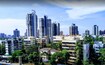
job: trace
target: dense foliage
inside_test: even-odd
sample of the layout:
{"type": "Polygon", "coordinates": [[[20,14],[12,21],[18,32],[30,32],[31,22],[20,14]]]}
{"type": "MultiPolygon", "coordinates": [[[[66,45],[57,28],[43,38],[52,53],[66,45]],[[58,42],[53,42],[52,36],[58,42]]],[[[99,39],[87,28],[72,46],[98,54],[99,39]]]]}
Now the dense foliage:
{"type": "Polygon", "coordinates": [[[95,65],[100,65],[100,63],[101,63],[99,59],[98,59],[100,56],[96,54],[94,48],[93,47],[94,41],[102,41],[103,43],[103,37],[98,37],[100,36],[93,37],[89,35],[90,36],[85,36],[84,41],[85,45],[87,43],[89,43],[89,60],[88,61],[84,61],[86,64],[87,65],[91,65],[89,64],[95,65]],[[88,64],[87,64],[87,63],[88,63],[88,64]]]}
{"type": "Polygon", "coordinates": [[[0,44],[0,55],[4,55],[5,53],[5,45],[4,44],[0,44]]]}
{"type": "Polygon", "coordinates": [[[62,50],[62,43],[60,42],[56,43],[52,43],[51,45],[51,48],[58,50],[62,50]]]}
{"type": "Polygon", "coordinates": [[[76,65],[82,65],[83,57],[83,51],[82,47],[83,43],[82,41],[78,41],[76,44],[76,48],[75,49],[77,58],[76,61],[76,65]]]}
{"type": "Polygon", "coordinates": [[[55,54],[51,55],[51,59],[50,62],[52,65],[56,65],[58,63],[63,64],[67,64],[67,62],[69,58],[69,54],[66,50],[62,50],[62,51],[54,53],[55,54]]]}
{"type": "Polygon", "coordinates": [[[99,52],[100,54],[99,60],[101,61],[100,65],[105,65],[105,48],[102,49],[101,48],[99,52]]]}

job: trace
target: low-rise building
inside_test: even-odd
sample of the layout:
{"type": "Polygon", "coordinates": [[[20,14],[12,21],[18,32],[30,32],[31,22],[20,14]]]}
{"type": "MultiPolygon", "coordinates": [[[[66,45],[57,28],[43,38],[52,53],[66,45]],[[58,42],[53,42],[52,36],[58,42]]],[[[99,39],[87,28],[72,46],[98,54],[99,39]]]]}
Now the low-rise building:
{"type": "Polygon", "coordinates": [[[53,36],[53,43],[61,42],[63,40],[64,36],[53,36]]]}
{"type": "Polygon", "coordinates": [[[103,41],[95,41],[93,45],[93,49],[94,48],[96,54],[99,54],[99,50],[103,48],[104,47],[104,43],[101,42],[103,41]]]}
{"type": "Polygon", "coordinates": [[[83,59],[84,61],[88,61],[89,57],[89,48],[90,44],[88,43],[84,44],[83,45],[83,59]]]}
{"type": "Polygon", "coordinates": [[[30,36],[32,37],[29,37],[25,39],[24,40],[24,44],[26,48],[33,44],[39,44],[41,46],[39,47],[44,47],[46,44],[46,38],[37,38],[30,36]]]}
{"type": "Polygon", "coordinates": [[[5,39],[2,44],[5,44],[5,48],[6,52],[5,55],[10,55],[16,50],[21,50],[22,48],[22,42],[23,42],[21,38],[14,38],[10,39],[5,39]]]}
{"type": "Polygon", "coordinates": [[[76,48],[76,44],[79,40],[83,40],[84,39],[80,36],[81,37],[77,36],[78,37],[74,36],[67,36],[63,38],[62,43],[62,49],[65,49],[69,52],[70,56],[68,62],[69,64],[74,65],[75,65],[76,59],[77,59],[77,55],[75,50],[76,48]]]}
{"type": "Polygon", "coordinates": [[[41,49],[40,50],[40,54],[43,62],[48,62],[49,61],[48,56],[54,54],[56,52],[57,52],[59,51],[54,49],[48,48],[43,48],[41,49]]]}

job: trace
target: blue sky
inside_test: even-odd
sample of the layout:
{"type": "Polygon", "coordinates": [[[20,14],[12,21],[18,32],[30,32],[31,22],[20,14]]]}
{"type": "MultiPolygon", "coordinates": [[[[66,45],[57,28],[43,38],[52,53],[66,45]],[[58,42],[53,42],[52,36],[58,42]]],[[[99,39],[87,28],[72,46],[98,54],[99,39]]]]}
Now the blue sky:
{"type": "Polygon", "coordinates": [[[38,15],[38,18],[40,18],[44,16],[45,15],[49,16],[47,17],[53,20],[51,21],[54,22],[59,22],[61,25],[61,30],[64,31],[64,34],[69,34],[69,25],[70,27],[72,23],[74,23],[78,26],[80,34],[85,33],[83,32],[87,29],[89,29],[92,34],[92,28],[94,24],[98,25],[100,30],[105,30],[105,8],[104,1],[95,1],[79,0],[75,1],[71,0],[60,0],[62,1],[56,0],[45,0],[42,2],[33,1],[32,3],[27,3],[17,4],[19,3],[13,4],[16,2],[12,3],[4,4],[0,5],[0,33],[13,34],[13,30],[15,30],[15,28],[18,28],[23,36],[25,32],[27,27],[26,26],[26,17],[27,13],[29,13],[32,11],[30,10],[35,10],[37,15],[38,15]]]}

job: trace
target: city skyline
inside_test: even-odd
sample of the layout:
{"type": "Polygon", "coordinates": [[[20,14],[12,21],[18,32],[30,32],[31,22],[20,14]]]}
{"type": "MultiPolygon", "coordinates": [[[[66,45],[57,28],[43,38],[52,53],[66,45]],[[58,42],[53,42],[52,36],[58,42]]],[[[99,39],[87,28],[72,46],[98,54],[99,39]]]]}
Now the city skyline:
{"type": "Polygon", "coordinates": [[[78,1],[68,1],[64,0],[60,1],[54,1],[56,0],[52,1],[44,0],[45,1],[37,2],[37,1],[34,3],[29,3],[28,5],[26,4],[22,6],[11,6],[13,5],[5,6],[4,5],[0,6],[0,15],[1,13],[0,20],[0,33],[13,34],[13,30],[17,28],[19,31],[20,29],[20,34],[23,35],[24,35],[25,32],[27,27],[26,26],[26,17],[27,13],[30,13],[32,9],[36,11],[36,15],[38,15],[38,19],[41,18],[43,18],[44,15],[47,15],[52,21],[53,22],[59,22],[61,27],[61,31],[65,32],[63,33],[65,34],[69,34],[69,25],[70,27],[72,23],[75,23],[78,27],[78,31],[79,29],[80,34],[84,33],[86,29],[90,30],[90,33],[92,33],[92,27],[95,25],[99,26],[99,30],[103,30],[105,29],[104,24],[105,18],[104,16],[105,12],[105,8],[104,1],[89,1],[85,0],[87,1],[82,0],[78,1]]]}

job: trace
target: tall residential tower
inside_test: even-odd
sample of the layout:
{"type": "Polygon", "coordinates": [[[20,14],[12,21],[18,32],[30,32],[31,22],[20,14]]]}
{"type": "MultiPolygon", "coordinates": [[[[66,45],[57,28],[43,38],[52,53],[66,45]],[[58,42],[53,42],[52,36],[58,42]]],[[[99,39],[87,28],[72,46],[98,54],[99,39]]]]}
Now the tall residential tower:
{"type": "Polygon", "coordinates": [[[21,36],[20,35],[20,31],[17,29],[16,29],[13,31],[14,35],[13,34],[14,38],[21,36]]]}
{"type": "Polygon", "coordinates": [[[27,14],[27,29],[28,27],[27,32],[28,30],[27,35],[30,36],[37,37],[37,31],[38,25],[37,20],[37,16],[35,12],[36,11],[31,12],[33,13],[27,14]]]}
{"type": "Polygon", "coordinates": [[[94,25],[93,28],[93,35],[99,35],[99,29],[97,25],[94,25]]]}
{"type": "Polygon", "coordinates": [[[73,25],[69,27],[69,31],[70,35],[78,35],[79,33],[78,28],[79,27],[74,24],[71,24],[73,25]]]}

